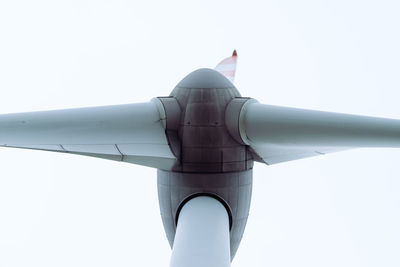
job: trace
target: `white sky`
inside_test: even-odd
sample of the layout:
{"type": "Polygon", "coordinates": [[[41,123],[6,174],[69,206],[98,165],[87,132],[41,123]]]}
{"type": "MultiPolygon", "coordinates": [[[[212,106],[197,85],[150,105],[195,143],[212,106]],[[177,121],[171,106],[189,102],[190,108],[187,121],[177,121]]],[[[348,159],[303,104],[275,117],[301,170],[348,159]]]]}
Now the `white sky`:
{"type": "MultiPolygon", "coordinates": [[[[316,1],[119,1],[5,1],[0,1],[0,113],[16,112],[127,103],[147,101],[153,97],[167,95],[186,74],[200,67],[213,67],[236,48],[239,54],[236,84],[243,96],[252,96],[262,103],[394,118],[400,119],[400,51],[400,4],[396,1],[316,1]]],[[[133,165],[64,154],[0,148],[0,266],[169,266],[170,250],[159,215],[155,170],[133,165]]],[[[271,166],[256,165],[254,171],[254,189],[250,216],[243,240],[232,267],[257,266],[400,266],[400,190],[399,169],[400,149],[363,149],[271,166]]]]}

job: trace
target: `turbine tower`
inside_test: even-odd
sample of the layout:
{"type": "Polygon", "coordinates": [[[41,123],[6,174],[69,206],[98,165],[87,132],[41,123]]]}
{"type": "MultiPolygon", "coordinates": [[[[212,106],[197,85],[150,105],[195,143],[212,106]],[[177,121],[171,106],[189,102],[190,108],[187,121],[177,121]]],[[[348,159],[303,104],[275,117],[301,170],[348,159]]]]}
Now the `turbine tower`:
{"type": "Polygon", "coordinates": [[[228,267],[238,248],[245,228],[249,210],[252,188],[252,171],[254,161],[272,164],[359,147],[400,147],[400,120],[395,120],[274,106],[262,104],[253,99],[242,96],[233,84],[238,54],[234,51],[231,57],[226,58],[214,69],[199,69],[186,76],[173,90],[169,96],[155,98],[146,103],[0,115],[0,146],[32,149],[75,154],[131,163],[158,168],[158,194],[162,220],[167,237],[172,248],[171,267],[206,266],[228,267]]]}

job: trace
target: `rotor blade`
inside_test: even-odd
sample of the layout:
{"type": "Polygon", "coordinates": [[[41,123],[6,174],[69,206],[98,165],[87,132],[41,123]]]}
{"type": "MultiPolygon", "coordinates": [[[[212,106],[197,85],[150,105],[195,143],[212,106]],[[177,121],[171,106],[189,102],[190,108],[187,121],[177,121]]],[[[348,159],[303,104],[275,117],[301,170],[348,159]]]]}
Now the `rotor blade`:
{"type": "Polygon", "coordinates": [[[233,83],[234,81],[236,69],[237,61],[237,54],[236,50],[234,50],[232,56],[226,58],[219,63],[215,68],[215,70],[219,72],[227,78],[233,83]]]}
{"type": "Polygon", "coordinates": [[[70,153],[90,156],[133,163],[168,170],[172,168],[176,158],[170,150],[163,125],[165,118],[155,101],[144,103],[72,109],[11,114],[0,115],[0,146],[34,149],[70,153]]]}
{"type": "Polygon", "coordinates": [[[251,146],[255,153],[267,164],[271,164],[324,154],[353,148],[368,147],[400,147],[400,120],[388,119],[353,115],[274,106],[261,104],[252,102],[248,104],[242,109],[240,123],[241,136],[244,142],[251,146]]]}

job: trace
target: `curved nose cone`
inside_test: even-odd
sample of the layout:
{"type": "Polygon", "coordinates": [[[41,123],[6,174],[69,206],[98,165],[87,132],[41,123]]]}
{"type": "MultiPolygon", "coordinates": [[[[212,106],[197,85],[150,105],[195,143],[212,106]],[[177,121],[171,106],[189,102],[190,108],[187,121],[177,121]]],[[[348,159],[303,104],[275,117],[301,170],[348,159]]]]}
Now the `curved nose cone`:
{"type": "Polygon", "coordinates": [[[215,88],[229,88],[235,86],[224,76],[216,71],[211,69],[203,68],[204,69],[199,69],[187,75],[183,80],[178,83],[177,87],[191,88],[195,89],[196,88],[208,89],[215,88]]]}
{"type": "Polygon", "coordinates": [[[180,162],[179,170],[185,172],[194,172],[211,173],[241,171],[246,170],[249,165],[246,156],[246,147],[236,142],[230,135],[226,127],[225,118],[225,111],[228,104],[233,98],[240,97],[239,93],[232,83],[219,72],[209,69],[200,69],[191,73],[182,80],[175,88],[170,96],[176,99],[180,108],[179,128],[178,130],[180,141],[180,162]]]}

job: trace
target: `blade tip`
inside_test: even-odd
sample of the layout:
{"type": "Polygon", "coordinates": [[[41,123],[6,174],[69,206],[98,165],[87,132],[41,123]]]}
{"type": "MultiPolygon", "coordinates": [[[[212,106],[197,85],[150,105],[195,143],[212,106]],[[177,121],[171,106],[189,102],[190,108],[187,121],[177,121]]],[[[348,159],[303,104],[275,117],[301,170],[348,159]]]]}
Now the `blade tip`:
{"type": "Polygon", "coordinates": [[[237,53],[236,49],[235,49],[232,54],[232,57],[237,57],[237,53]]]}

